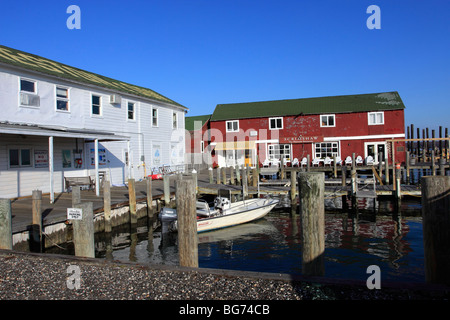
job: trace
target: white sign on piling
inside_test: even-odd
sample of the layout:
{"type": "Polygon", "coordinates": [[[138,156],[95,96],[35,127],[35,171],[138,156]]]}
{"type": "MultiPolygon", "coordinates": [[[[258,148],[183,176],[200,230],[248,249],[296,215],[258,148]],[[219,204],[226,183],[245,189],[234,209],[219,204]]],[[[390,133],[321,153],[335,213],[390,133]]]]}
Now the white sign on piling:
{"type": "Polygon", "coordinates": [[[82,216],[83,210],[80,208],[67,208],[67,219],[70,220],[82,220],[82,216]]]}

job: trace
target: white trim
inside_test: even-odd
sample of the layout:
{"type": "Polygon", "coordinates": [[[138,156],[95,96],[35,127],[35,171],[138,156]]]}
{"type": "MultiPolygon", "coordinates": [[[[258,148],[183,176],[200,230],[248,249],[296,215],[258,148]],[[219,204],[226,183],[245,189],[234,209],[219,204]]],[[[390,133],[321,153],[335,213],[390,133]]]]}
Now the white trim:
{"type": "Polygon", "coordinates": [[[356,136],[352,136],[332,137],[324,137],[324,141],[328,141],[345,140],[356,140],[375,139],[385,139],[400,138],[404,138],[406,134],[385,134],[383,135],[376,135],[356,136]]]}

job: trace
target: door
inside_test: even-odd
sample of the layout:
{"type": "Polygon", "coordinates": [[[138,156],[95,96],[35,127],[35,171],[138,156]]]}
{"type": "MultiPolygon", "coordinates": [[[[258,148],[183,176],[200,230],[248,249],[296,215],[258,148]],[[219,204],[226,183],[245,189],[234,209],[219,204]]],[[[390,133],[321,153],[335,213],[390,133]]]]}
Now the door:
{"type": "Polygon", "coordinates": [[[387,159],[386,147],[386,143],[384,142],[367,142],[369,143],[365,143],[365,157],[372,156],[376,165],[379,161],[379,156],[382,152],[383,156],[383,160],[387,159]]]}

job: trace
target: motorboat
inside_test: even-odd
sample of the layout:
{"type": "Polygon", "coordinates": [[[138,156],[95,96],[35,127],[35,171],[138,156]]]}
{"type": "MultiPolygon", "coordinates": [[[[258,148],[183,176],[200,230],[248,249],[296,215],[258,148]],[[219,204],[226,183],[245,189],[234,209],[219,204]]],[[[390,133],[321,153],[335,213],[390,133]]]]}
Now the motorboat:
{"type": "MultiPolygon", "coordinates": [[[[239,201],[231,203],[228,198],[218,197],[214,201],[214,205],[210,206],[205,200],[197,200],[196,206],[197,220],[197,232],[204,232],[233,226],[257,220],[265,216],[279,203],[279,199],[265,198],[257,198],[239,201]]],[[[159,215],[161,222],[170,222],[169,230],[176,232],[178,228],[177,221],[176,209],[163,208],[159,215]]]]}

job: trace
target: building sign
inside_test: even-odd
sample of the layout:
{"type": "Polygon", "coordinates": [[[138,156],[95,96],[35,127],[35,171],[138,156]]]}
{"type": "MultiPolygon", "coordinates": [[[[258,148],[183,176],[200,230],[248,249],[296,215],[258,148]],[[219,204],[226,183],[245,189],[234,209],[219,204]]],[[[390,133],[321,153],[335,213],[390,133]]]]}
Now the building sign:
{"type": "Polygon", "coordinates": [[[288,137],[280,137],[279,139],[279,143],[313,143],[322,142],[324,141],[324,137],[322,136],[316,135],[318,136],[306,136],[298,135],[300,136],[288,137]]]}
{"type": "Polygon", "coordinates": [[[34,153],[34,164],[35,168],[47,168],[49,165],[48,151],[46,150],[35,150],[34,153]]]}

